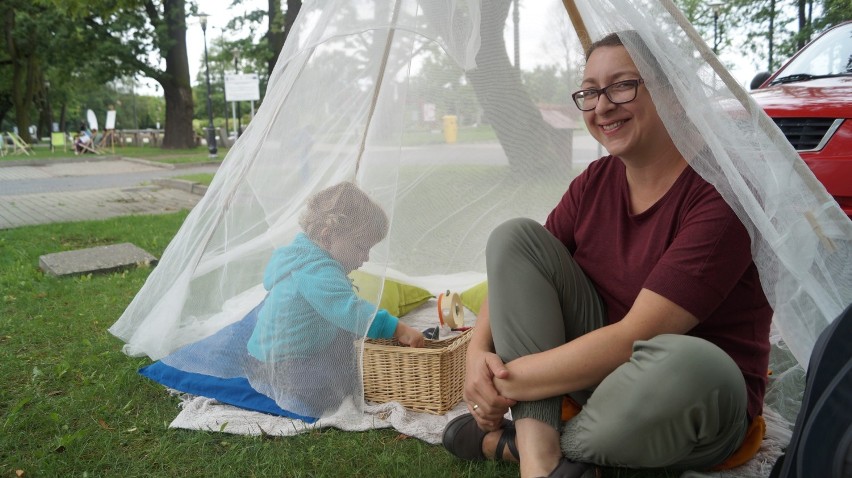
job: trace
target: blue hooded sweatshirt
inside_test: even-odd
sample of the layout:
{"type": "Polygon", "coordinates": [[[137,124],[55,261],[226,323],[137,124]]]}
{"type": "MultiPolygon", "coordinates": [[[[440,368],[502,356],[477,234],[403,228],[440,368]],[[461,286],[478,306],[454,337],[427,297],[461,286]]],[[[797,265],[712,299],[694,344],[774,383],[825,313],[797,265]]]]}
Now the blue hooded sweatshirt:
{"type": "Polygon", "coordinates": [[[341,329],[359,336],[374,338],[391,338],[397,328],[398,318],[357,296],[344,268],[321,247],[312,241],[303,233],[299,233],[291,244],[275,250],[265,271],[264,286],[269,292],[259,313],[256,326],[247,344],[248,352],[257,359],[266,362],[309,357],[324,350],[335,338],[341,329]]]}

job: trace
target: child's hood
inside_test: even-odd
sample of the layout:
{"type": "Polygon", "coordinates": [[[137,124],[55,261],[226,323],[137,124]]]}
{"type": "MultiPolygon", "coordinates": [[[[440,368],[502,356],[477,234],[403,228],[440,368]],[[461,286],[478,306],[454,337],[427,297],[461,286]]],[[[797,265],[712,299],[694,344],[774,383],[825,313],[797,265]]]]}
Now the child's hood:
{"type": "Polygon", "coordinates": [[[274,251],[265,272],[264,279],[264,285],[267,290],[270,290],[274,284],[294,271],[308,264],[315,263],[322,261],[331,261],[336,264],[336,262],[327,252],[314,242],[307,237],[304,233],[299,233],[290,244],[279,248],[274,251]]]}

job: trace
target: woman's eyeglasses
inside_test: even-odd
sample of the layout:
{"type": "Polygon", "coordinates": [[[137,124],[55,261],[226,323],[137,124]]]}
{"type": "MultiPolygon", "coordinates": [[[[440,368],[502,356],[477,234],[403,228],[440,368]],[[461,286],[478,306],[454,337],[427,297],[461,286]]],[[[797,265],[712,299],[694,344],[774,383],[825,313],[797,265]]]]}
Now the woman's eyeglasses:
{"type": "Polygon", "coordinates": [[[602,92],[612,104],[624,104],[632,101],[636,98],[639,83],[644,83],[643,79],[639,78],[617,82],[600,89],[591,88],[580,90],[571,95],[577,107],[582,111],[590,111],[595,109],[602,92]]]}

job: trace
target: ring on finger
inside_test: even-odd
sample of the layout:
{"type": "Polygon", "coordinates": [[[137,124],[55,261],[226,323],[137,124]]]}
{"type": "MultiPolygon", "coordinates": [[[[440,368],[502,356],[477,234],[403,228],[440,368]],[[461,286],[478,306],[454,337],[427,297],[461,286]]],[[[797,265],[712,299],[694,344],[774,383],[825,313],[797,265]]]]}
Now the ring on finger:
{"type": "Polygon", "coordinates": [[[477,404],[473,404],[472,406],[472,410],[476,411],[479,407],[479,405],[477,404]]]}

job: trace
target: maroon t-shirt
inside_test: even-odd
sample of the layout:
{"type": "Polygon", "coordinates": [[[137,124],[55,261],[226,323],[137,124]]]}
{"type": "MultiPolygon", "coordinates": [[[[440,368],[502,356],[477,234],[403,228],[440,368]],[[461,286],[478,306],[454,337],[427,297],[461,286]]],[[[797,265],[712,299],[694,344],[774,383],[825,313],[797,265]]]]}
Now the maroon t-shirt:
{"type": "Polygon", "coordinates": [[[572,181],[567,192],[547,219],[545,227],[567,247],[577,262],[593,282],[606,305],[609,324],[621,320],[632,306],[642,287],[651,290],[681,306],[701,321],[688,334],[710,341],[728,353],[743,372],[748,391],[748,414],[751,419],[761,413],[767,378],[769,347],[769,330],[772,312],[761,287],[757,270],[752,260],[749,236],[742,224],[717,191],[688,166],[664,196],[646,211],[635,215],[630,213],[628,189],[624,164],[616,157],[608,156],[594,162],[579,176],[572,181]]]}

